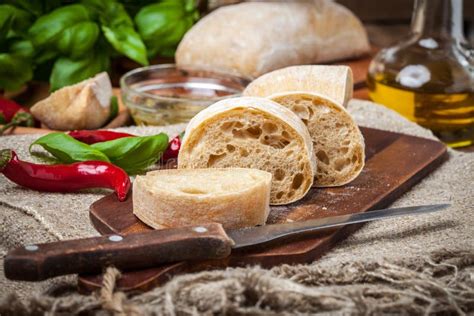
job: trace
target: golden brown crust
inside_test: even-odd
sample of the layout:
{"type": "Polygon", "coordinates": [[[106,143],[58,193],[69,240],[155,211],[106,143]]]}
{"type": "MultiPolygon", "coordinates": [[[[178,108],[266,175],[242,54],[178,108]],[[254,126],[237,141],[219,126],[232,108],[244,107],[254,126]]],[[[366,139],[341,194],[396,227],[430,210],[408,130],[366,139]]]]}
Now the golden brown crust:
{"type": "Polygon", "coordinates": [[[270,95],[281,92],[306,91],[320,94],[328,97],[345,106],[352,97],[353,91],[353,76],[350,67],[346,66],[308,65],[300,65],[298,66],[292,66],[280,69],[267,73],[252,81],[246,88],[243,93],[244,96],[268,97],[270,95]]]}

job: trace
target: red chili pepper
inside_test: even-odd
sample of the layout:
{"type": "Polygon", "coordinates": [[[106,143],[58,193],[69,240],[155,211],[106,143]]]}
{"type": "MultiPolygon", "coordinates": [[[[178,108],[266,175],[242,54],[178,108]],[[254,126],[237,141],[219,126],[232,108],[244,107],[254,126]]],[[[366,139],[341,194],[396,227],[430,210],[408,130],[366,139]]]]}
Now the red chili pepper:
{"type": "Polygon", "coordinates": [[[3,119],[3,123],[9,123],[17,112],[23,110],[24,110],[20,105],[13,101],[8,99],[0,98],[0,117],[1,115],[0,121],[2,117],[3,119]]]}
{"type": "Polygon", "coordinates": [[[126,137],[135,137],[136,135],[126,133],[118,132],[103,130],[97,130],[93,131],[89,130],[75,130],[77,131],[72,131],[67,134],[77,140],[87,144],[92,144],[116,139],[126,137]]]}
{"type": "Polygon", "coordinates": [[[21,125],[24,126],[31,127],[35,126],[35,120],[31,113],[29,113],[28,109],[24,108],[15,102],[8,99],[0,98],[0,124],[6,124],[0,128],[0,136],[6,130],[12,127],[21,125]]]}
{"type": "Polygon", "coordinates": [[[171,159],[177,159],[181,145],[181,139],[183,134],[180,134],[175,137],[170,141],[166,150],[163,154],[162,159],[163,162],[166,162],[171,159]]]}
{"type": "Polygon", "coordinates": [[[71,192],[83,189],[92,188],[106,188],[113,189],[116,193],[119,200],[124,201],[130,188],[131,184],[129,177],[124,170],[110,163],[98,161],[92,161],[80,162],[67,165],[44,165],[31,163],[20,160],[14,151],[8,149],[0,150],[0,172],[13,182],[17,184],[34,190],[52,192],[71,192]]]}

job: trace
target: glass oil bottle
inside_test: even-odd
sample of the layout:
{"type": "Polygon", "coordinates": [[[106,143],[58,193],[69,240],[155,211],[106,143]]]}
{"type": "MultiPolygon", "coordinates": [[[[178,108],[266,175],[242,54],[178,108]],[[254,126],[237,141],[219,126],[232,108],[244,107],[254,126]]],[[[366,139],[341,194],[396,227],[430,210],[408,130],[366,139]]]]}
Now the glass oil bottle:
{"type": "Polygon", "coordinates": [[[412,21],[410,37],[398,45],[381,50],[371,63],[367,80],[370,98],[375,102],[382,104],[398,112],[410,120],[432,130],[435,135],[451,147],[462,147],[474,144],[474,52],[468,48],[462,30],[462,0],[416,0],[412,21]]]}

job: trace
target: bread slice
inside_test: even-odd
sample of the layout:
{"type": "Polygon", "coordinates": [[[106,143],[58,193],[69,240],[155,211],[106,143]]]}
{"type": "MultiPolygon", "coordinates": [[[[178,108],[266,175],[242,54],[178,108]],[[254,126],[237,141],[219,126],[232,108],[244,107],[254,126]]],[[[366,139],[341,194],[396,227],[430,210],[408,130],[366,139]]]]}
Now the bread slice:
{"type": "Polygon", "coordinates": [[[349,66],[305,65],[288,67],[273,71],[263,75],[250,83],[243,92],[243,95],[248,96],[266,97],[279,92],[304,91],[318,93],[326,96],[345,106],[352,97],[353,93],[353,74],[349,66]]]}
{"type": "Polygon", "coordinates": [[[307,129],[301,120],[291,111],[275,102],[266,99],[244,97],[222,100],[199,112],[190,122],[187,127],[178,158],[178,168],[188,168],[237,167],[254,168],[267,171],[273,174],[270,203],[275,205],[291,203],[300,199],[307,193],[312,184],[316,166],[312,146],[312,142],[307,129]]]}
{"type": "Polygon", "coordinates": [[[155,229],[203,224],[211,222],[219,222],[226,228],[236,228],[260,225],[264,225],[269,213],[269,204],[271,180],[271,174],[262,170],[239,168],[230,168],[226,169],[199,169],[163,170],[150,172],[143,176],[138,176],[135,180],[133,186],[133,213],[142,221],[155,229]]]}
{"type": "Polygon", "coordinates": [[[50,128],[57,130],[94,129],[101,127],[106,123],[110,115],[110,100],[112,96],[112,86],[108,74],[104,72],[96,75],[95,77],[85,80],[74,85],[65,87],[52,93],[49,97],[38,102],[31,108],[31,113],[40,121],[50,128]]]}
{"type": "Polygon", "coordinates": [[[269,96],[270,99],[290,109],[299,116],[307,127],[312,138],[315,157],[317,161],[317,166],[316,177],[314,185],[319,187],[334,186],[339,186],[348,183],[357,177],[363,169],[365,157],[365,151],[364,139],[357,125],[349,113],[340,105],[336,102],[324,96],[318,94],[306,92],[284,92],[269,96]]]}

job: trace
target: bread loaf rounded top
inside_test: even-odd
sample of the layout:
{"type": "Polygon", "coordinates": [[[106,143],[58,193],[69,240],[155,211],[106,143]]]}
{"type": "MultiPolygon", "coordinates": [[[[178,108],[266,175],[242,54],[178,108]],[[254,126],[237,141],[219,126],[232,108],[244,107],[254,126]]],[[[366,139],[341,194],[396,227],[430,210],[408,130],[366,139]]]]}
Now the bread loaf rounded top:
{"type": "Polygon", "coordinates": [[[176,51],[176,63],[180,66],[196,66],[217,71],[228,72],[254,78],[273,70],[292,65],[320,63],[356,57],[368,52],[370,48],[367,35],[361,21],[350,11],[343,6],[331,1],[287,1],[285,2],[246,2],[222,7],[205,16],[185,34],[176,51]]]}
{"type": "Polygon", "coordinates": [[[216,115],[239,108],[253,108],[265,112],[274,116],[287,124],[297,132],[302,137],[311,159],[311,165],[314,175],[316,171],[316,161],[313,150],[312,140],[308,130],[304,124],[298,116],[290,110],[283,106],[269,99],[254,97],[240,97],[236,98],[231,98],[222,100],[215,103],[209,107],[203,110],[191,119],[186,128],[183,140],[182,141],[182,147],[186,147],[191,131],[206,125],[206,120],[216,115]]]}
{"type": "Polygon", "coordinates": [[[272,71],[261,76],[250,83],[243,92],[243,96],[248,96],[267,97],[273,94],[283,92],[308,92],[317,93],[332,99],[339,104],[345,106],[352,97],[353,93],[353,77],[352,70],[347,66],[315,65],[300,65],[296,66],[292,66],[272,71]]]}

